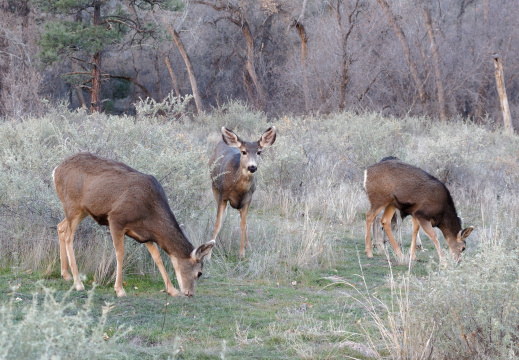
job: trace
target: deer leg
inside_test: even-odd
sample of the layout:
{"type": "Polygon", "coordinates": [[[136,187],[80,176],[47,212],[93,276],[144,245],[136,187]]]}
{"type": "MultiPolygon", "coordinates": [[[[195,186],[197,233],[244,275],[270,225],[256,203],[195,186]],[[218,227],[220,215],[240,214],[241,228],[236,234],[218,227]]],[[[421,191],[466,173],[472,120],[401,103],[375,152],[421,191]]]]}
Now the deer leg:
{"type": "Polygon", "coordinates": [[[421,240],[419,233],[417,233],[416,248],[417,248],[421,251],[425,251],[424,250],[421,240]]]}
{"type": "Polygon", "coordinates": [[[410,250],[411,252],[411,258],[412,260],[416,260],[416,248],[417,238],[418,232],[420,227],[419,222],[416,218],[412,217],[412,221],[413,229],[411,246],[410,250]]]}
{"type": "Polygon", "coordinates": [[[377,220],[378,218],[378,214],[373,222],[372,230],[373,228],[373,248],[375,249],[379,248],[383,248],[384,241],[384,237],[382,229],[380,226],[380,224],[377,220]]]}
{"type": "Polygon", "coordinates": [[[390,205],[387,205],[381,220],[382,224],[390,242],[394,250],[397,257],[400,258],[402,257],[402,253],[395,239],[391,230],[391,221],[396,209],[393,205],[389,204],[390,205]]]}
{"type": "Polygon", "coordinates": [[[123,287],[122,280],[122,271],[124,256],[124,232],[115,226],[109,219],[109,223],[110,231],[112,238],[116,254],[116,279],[114,289],[118,297],[126,296],[126,293],[123,287]]]}
{"type": "Polygon", "coordinates": [[[245,258],[245,247],[248,246],[248,240],[247,227],[246,218],[248,210],[249,204],[246,204],[239,210],[241,219],[240,223],[241,233],[241,241],[239,254],[241,258],[245,258]]]}
{"type": "Polygon", "coordinates": [[[171,282],[165,269],[163,263],[160,253],[157,247],[153,242],[147,242],[143,244],[145,244],[153,259],[158,267],[161,274],[164,282],[166,286],[166,291],[172,296],[179,296],[179,290],[175,289],[171,282]]]}
{"type": "Polygon", "coordinates": [[[442,252],[440,246],[436,233],[434,230],[430,221],[423,219],[419,219],[419,223],[422,228],[424,231],[433,242],[435,246],[442,264],[445,264],[445,260],[442,252]]]}
{"type": "Polygon", "coordinates": [[[218,203],[217,216],[216,222],[213,234],[213,240],[216,240],[216,236],[217,236],[221,228],[222,219],[226,209],[227,205],[227,201],[219,201],[218,203]]]}
{"type": "Polygon", "coordinates": [[[384,207],[385,206],[381,206],[377,208],[370,208],[370,209],[366,214],[366,225],[365,246],[365,251],[369,259],[373,257],[371,242],[371,236],[370,232],[373,221],[377,215],[384,207]]]}
{"type": "MultiPolygon", "coordinates": [[[[79,291],[84,290],[84,286],[82,282],[79,278],[79,275],[74,253],[73,246],[74,234],[76,229],[79,224],[87,215],[87,213],[80,213],[75,217],[71,219],[65,219],[65,225],[67,225],[62,236],[64,243],[69,266],[72,272],[75,288],[79,291]]],[[[60,248],[60,257],[63,251],[60,248]]],[[[61,229],[62,231],[64,226],[62,226],[61,229]]],[[[63,270],[63,263],[62,265],[62,272],[63,270]]],[[[64,276],[65,280],[67,278],[64,276]]]]}
{"type": "Polygon", "coordinates": [[[65,240],[68,235],[68,222],[66,218],[61,222],[57,226],[59,241],[60,249],[60,253],[61,275],[66,281],[70,281],[72,278],[69,272],[69,267],[67,255],[66,244],[65,240]]]}

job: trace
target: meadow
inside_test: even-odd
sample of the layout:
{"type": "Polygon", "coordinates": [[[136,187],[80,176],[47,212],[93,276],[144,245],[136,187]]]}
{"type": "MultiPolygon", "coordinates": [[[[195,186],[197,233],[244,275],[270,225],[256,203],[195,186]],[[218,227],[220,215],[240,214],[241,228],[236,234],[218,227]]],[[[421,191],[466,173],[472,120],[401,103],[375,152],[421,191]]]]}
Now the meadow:
{"type": "MultiPolygon", "coordinates": [[[[476,125],[457,118],[443,124],[430,118],[392,118],[373,113],[342,112],[328,115],[267,117],[237,101],[200,115],[184,115],[181,103],[171,105],[165,116],[155,116],[158,104],[141,104],[136,116],[91,115],[59,105],[42,117],[0,123],[0,319],[0,359],[51,358],[247,359],[338,359],[351,358],[434,359],[515,358],[519,349],[519,312],[516,301],[519,296],[517,237],[519,205],[519,139],[489,125],[476,125]],[[76,292],[60,276],[57,224],[65,217],[51,179],[52,170],[67,156],[84,150],[123,162],[140,171],[154,175],[164,188],[175,216],[194,246],[210,240],[216,216],[216,206],[211,190],[208,159],[224,125],[245,139],[255,140],[272,124],[279,130],[275,144],[263,152],[257,175],[258,185],[248,216],[250,246],[243,261],[238,256],[240,233],[238,211],[228,208],[211,260],[206,263],[195,297],[166,297],[159,272],[145,247],[128,238],[125,244],[124,283],[128,297],[118,299],[113,291],[115,256],[108,229],[86,218],[77,229],[74,246],[77,260],[87,291],[76,292]],[[441,266],[431,241],[422,233],[424,248],[416,262],[397,263],[390,245],[368,260],[364,253],[364,223],[369,204],[362,186],[364,168],[391,154],[432,174],[447,184],[464,227],[474,226],[462,262],[441,266]]],[[[407,219],[403,222],[404,254],[408,254],[412,223],[407,219]]],[[[176,286],[171,263],[164,257],[164,264],[176,286]]],[[[441,247],[447,252],[446,243],[439,232],[441,247]]]]}

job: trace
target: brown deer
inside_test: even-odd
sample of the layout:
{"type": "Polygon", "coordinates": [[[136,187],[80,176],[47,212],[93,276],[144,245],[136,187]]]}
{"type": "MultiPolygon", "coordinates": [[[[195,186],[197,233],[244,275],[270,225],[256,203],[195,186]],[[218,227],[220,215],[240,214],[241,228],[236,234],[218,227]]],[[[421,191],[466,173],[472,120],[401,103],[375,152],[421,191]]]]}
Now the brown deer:
{"type": "Polygon", "coordinates": [[[391,231],[391,220],[396,209],[412,216],[413,232],[411,247],[411,258],[415,259],[416,237],[420,226],[434,243],[441,261],[445,262],[433,227],[438,227],[442,232],[455,259],[459,259],[461,253],[465,250],[466,244],[465,240],[474,228],[470,227],[462,230],[460,219],[457,215],[453,200],[446,186],[440,181],[431,175],[417,167],[405,163],[397,159],[391,159],[374,164],[365,170],[364,184],[371,206],[366,215],[366,227],[365,250],[368,257],[373,257],[371,245],[370,232],[371,224],[378,213],[385,208],[381,222],[397,257],[402,258],[402,253],[391,231]]]}
{"type": "Polygon", "coordinates": [[[180,294],[173,286],[164,267],[157,245],[165,251],[171,259],[177,278],[181,293],[187,296],[194,294],[197,279],[202,275],[203,257],[210,255],[215,242],[210,241],[196,248],[188,240],[179,226],[170,208],[163,188],[153,176],[141,173],[122,163],[99,157],[89,153],[79,153],[68,158],[53,170],[53,175],[56,191],[62,203],[66,217],[58,226],[60,248],[61,274],[65,280],[70,280],[69,267],[72,271],[75,286],[78,291],[85,289],[79,277],[73,247],[74,233],[80,222],[89,215],[98,223],[109,227],[116,253],[117,266],[114,290],[119,297],[126,295],[122,282],[122,269],[124,254],[124,236],[126,235],[146,245],[162,276],[168,293],[173,296],[180,294]]]}
{"type": "Polygon", "coordinates": [[[209,163],[211,169],[212,187],[214,196],[217,203],[217,217],[212,239],[215,240],[220,230],[223,216],[228,203],[240,212],[241,242],[239,254],[242,259],[245,254],[245,248],[248,244],[247,226],[246,219],[248,209],[254,192],[256,187],[256,179],[254,174],[257,170],[260,154],[263,149],[272,145],[276,138],[276,128],[272,126],[264,132],[258,141],[254,142],[249,142],[241,140],[234,132],[224,127],[221,128],[222,136],[222,140],[216,146],[209,163]]]}

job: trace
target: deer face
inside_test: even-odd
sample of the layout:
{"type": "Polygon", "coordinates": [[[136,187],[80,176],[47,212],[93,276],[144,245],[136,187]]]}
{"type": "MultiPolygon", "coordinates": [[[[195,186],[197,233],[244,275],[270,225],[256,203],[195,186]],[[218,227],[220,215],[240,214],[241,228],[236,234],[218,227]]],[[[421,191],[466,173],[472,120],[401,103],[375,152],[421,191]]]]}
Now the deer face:
{"type": "Polygon", "coordinates": [[[185,259],[180,259],[170,256],[174,267],[181,293],[186,296],[193,296],[196,288],[197,280],[202,276],[203,264],[203,260],[206,256],[210,257],[211,252],[216,240],[212,240],[204,244],[193,250],[189,258],[185,259]]]}
{"type": "Polygon", "coordinates": [[[453,254],[456,261],[459,261],[462,253],[466,248],[466,239],[473,229],[473,227],[469,227],[465,229],[464,229],[457,234],[456,239],[456,240],[449,243],[449,247],[453,254]]]}
{"type": "Polygon", "coordinates": [[[273,126],[268,129],[265,132],[257,142],[247,142],[243,141],[232,131],[222,126],[222,137],[224,142],[229,146],[238,148],[240,152],[240,162],[242,171],[247,175],[255,173],[257,169],[262,149],[272,145],[276,138],[276,128],[273,126]]]}

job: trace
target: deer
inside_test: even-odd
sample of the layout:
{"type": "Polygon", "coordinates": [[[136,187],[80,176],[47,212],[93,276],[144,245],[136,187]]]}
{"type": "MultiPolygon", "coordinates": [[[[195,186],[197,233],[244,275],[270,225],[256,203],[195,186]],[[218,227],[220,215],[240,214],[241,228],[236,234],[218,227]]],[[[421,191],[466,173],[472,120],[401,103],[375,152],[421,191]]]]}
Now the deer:
{"type": "Polygon", "coordinates": [[[145,245],[159,269],[168,293],[172,296],[184,295],[189,296],[194,295],[197,280],[202,276],[203,259],[210,256],[215,241],[209,241],[196,248],[192,245],[180,227],[168,203],[166,195],[162,187],[155,177],[140,172],[120,162],[100,157],[90,153],[79,153],[69,157],[54,169],[52,174],[57,194],[63,206],[66,218],[57,225],[60,249],[61,275],[67,281],[71,280],[69,270],[71,270],[75,288],[79,291],[84,290],[84,286],[79,276],[73,246],[75,229],[89,215],[100,225],[108,225],[116,254],[116,277],[114,289],[118,298],[126,295],[122,280],[122,272],[124,253],[124,239],[125,235],[145,245]],[[180,290],[174,288],[163,265],[159,248],[166,252],[172,262],[180,290]]]}
{"type": "Polygon", "coordinates": [[[365,170],[364,179],[364,185],[370,204],[370,208],[366,214],[366,226],[365,249],[368,258],[373,258],[370,235],[371,224],[377,215],[385,208],[381,222],[397,257],[401,259],[403,255],[392,233],[390,223],[396,209],[412,217],[413,232],[411,246],[411,259],[415,260],[416,239],[420,226],[434,243],[441,262],[446,263],[433,227],[437,227],[441,230],[456,261],[460,260],[461,253],[466,249],[466,239],[472,231],[473,227],[462,229],[461,220],[457,215],[453,200],[447,187],[438,179],[421,169],[396,159],[389,159],[370,166],[365,170]]]}
{"type": "Polygon", "coordinates": [[[245,258],[245,248],[248,244],[247,223],[246,217],[256,186],[256,179],[255,174],[258,168],[259,161],[262,150],[272,145],[276,138],[276,129],[273,125],[263,133],[258,141],[243,141],[232,131],[225,127],[221,127],[222,139],[215,147],[209,162],[213,193],[217,204],[217,216],[212,239],[215,241],[220,230],[223,217],[228,203],[240,213],[241,240],[239,254],[240,258],[245,258]]]}

